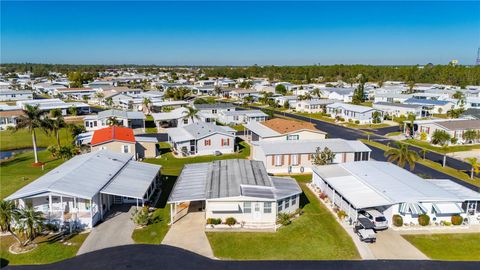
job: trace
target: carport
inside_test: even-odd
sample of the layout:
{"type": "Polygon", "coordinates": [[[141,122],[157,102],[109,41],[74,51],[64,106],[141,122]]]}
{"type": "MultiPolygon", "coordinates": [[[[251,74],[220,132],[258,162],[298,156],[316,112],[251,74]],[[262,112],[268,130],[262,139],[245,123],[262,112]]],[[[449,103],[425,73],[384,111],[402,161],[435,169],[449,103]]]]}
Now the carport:
{"type": "Polygon", "coordinates": [[[188,207],[182,207],[183,204],[193,202],[202,202],[202,207],[204,206],[206,198],[206,185],[208,173],[212,163],[199,163],[197,164],[187,164],[178,178],[169,197],[167,202],[170,206],[170,226],[177,220],[187,214],[188,210],[188,207]],[[182,214],[183,216],[177,217],[178,214],[182,214]]]}
{"type": "Polygon", "coordinates": [[[124,202],[127,201],[135,202],[137,209],[139,205],[144,206],[145,201],[149,199],[153,194],[159,183],[159,167],[160,166],[146,163],[134,162],[136,163],[128,163],[117,176],[104,187],[100,192],[103,195],[107,195],[105,199],[104,196],[100,196],[100,212],[103,219],[103,205],[107,204],[107,210],[110,210],[110,206],[113,201],[112,196],[117,196],[122,197],[124,202]]]}

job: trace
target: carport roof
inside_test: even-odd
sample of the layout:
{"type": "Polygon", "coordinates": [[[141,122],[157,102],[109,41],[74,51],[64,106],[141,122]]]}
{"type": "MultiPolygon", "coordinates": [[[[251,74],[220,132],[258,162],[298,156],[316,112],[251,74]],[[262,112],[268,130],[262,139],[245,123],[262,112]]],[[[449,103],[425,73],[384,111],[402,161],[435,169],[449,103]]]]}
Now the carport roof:
{"type": "Polygon", "coordinates": [[[133,161],[131,161],[101,190],[101,193],[119,196],[121,196],[139,199],[143,199],[146,192],[157,175],[162,166],[145,163],[133,161]]]}
{"type": "Polygon", "coordinates": [[[206,194],[205,190],[207,179],[212,163],[196,163],[194,164],[189,164],[185,165],[173,188],[171,193],[168,199],[168,203],[175,203],[189,201],[199,201],[206,200],[206,194]]]}

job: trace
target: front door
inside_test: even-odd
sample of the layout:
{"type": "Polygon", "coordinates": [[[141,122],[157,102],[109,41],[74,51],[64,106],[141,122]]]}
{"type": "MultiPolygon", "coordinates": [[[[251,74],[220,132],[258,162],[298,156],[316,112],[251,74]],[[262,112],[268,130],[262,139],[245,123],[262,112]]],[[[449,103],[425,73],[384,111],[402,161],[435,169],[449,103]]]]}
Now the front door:
{"type": "Polygon", "coordinates": [[[261,214],[262,216],[261,212],[260,203],[256,202],[255,204],[254,202],[254,207],[253,216],[254,220],[259,221],[257,220],[261,220],[261,214]]]}

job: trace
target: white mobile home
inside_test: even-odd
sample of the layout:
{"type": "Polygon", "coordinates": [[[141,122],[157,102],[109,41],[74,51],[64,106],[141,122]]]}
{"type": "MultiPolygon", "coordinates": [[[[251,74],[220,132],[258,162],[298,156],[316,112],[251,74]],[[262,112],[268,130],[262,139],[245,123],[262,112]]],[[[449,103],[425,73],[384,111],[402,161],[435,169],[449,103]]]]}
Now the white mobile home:
{"type": "Polygon", "coordinates": [[[277,141],[292,140],[296,141],[300,140],[317,139],[326,139],[326,133],[315,128],[315,126],[311,123],[279,118],[274,118],[263,122],[251,122],[244,125],[246,132],[245,136],[248,141],[263,141],[267,140],[272,141],[277,141]]]}

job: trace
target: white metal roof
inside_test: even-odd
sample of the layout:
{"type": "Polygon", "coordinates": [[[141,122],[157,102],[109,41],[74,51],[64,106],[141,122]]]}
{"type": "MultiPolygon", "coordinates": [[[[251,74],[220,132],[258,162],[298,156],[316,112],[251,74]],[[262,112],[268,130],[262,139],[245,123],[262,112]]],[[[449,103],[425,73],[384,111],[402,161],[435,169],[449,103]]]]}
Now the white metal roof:
{"type": "Polygon", "coordinates": [[[429,182],[445,190],[446,190],[455,195],[466,200],[476,201],[480,201],[480,193],[463,186],[448,179],[429,179],[428,182],[429,182]]]}
{"type": "Polygon", "coordinates": [[[247,124],[243,124],[243,126],[249,130],[255,133],[261,137],[270,137],[277,136],[281,135],[281,134],[273,130],[258,122],[251,122],[247,124]]]}
{"type": "Polygon", "coordinates": [[[133,156],[125,154],[115,153],[108,150],[101,150],[85,154],[76,156],[29,184],[18,190],[7,198],[9,200],[27,197],[41,193],[51,192],[90,199],[96,194],[129,162],[131,162],[133,156]]]}
{"type": "Polygon", "coordinates": [[[339,102],[327,105],[328,108],[341,108],[347,110],[356,112],[361,113],[363,113],[374,110],[377,110],[371,107],[357,105],[342,103],[337,103],[339,102]]]}
{"type": "Polygon", "coordinates": [[[157,113],[153,113],[152,115],[155,121],[161,121],[177,119],[183,118],[187,115],[188,111],[188,109],[183,107],[179,107],[181,108],[177,108],[169,112],[157,113]]]}
{"type": "Polygon", "coordinates": [[[151,164],[134,161],[129,161],[126,165],[101,191],[103,193],[113,195],[122,196],[139,199],[143,199],[144,196],[149,187],[161,169],[160,165],[151,164]]]}
{"type": "Polygon", "coordinates": [[[360,141],[339,139],[323,139],[321,140],[309,140],[291,141],[264,141],[256,142],[253,146],[261,148],[265,155],[292,154],[299,154],[314,153],[319,146],[323,150],[326,146],[335,153],[369,152],[372,150],[360,141]]]}
{"type": "Polygon", "coordinates": [[[168,203],[172,203],[189,201],[193,201],[206,200],[206,183],[210,168],[212,165],[212,163],[196,163],[194,164],[186,164],[177,180],[168,199],[168,203]]]}
{"type": "Polygon", "coordinates": [[[183,127],[175,128],[170,128],[167,132],[173,141],[177,142],[196,139],[200,139],[215,133],[220,133],[228,136],[235,137],[235,130],[227,126],[221,126],[210,123],[200,122],[196,122],[189,125],[183,127]]]}

